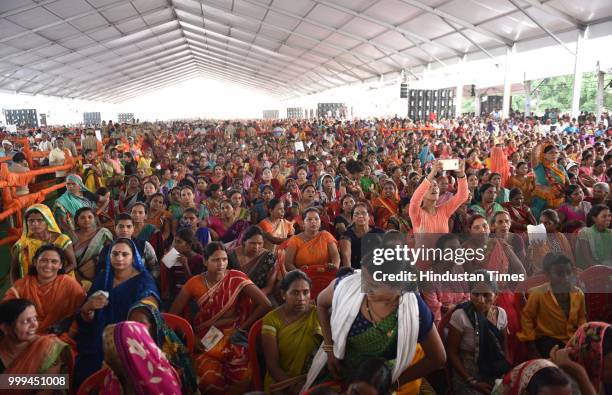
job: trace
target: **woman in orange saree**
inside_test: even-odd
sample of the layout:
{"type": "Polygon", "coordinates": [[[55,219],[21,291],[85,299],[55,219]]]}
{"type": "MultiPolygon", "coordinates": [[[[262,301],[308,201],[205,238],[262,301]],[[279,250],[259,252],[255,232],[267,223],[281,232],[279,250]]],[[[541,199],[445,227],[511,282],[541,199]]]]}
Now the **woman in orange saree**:
{"type": "Polygon", "coordinates": [[[63,333],[68,329],[73,317],[85,300],[86,293],[79,283],[71,277],[63,274],[63,269],[67,264],[64,253],[59,247],[52,245],[44,245],[34,254],[33,263],[30,267],[30,273],[23,278],[18,280],[9,288],[4,296],[4,300],[25,298],[33,302],[37,313],[38,329],[39,334],[48,333],[51,328],[53,333],[63,333]]]}
{"type": "Polygon", "coordinates": [[[393,216],[398,215],[399,205],[399,198],[395,182],[391,180],[386,180],[383,185],[382,195],[372,200],[372,205],[374,212],[375,226],[384,229],[388,229],[389,227],[388,221],[393,216]]]}
{"type": "MultiPolygon", "coordinates": [[[[37,335],[38,325],[37,314],[33,303],[26,299],[14,299],[0,303],[0,353],[0,374],[20,375],[29,374],[67,374],[71,355],[69,346],[54,335],[37,335]]],[[[22,394],[36,394],[39,390],[23,390],[22,394]]],[[[57,393],[68,393],[65,389],[57,393]]]]}
{"type": "Polygon", "coordinates": [[[239,271],[227,269],[228,253],[220,242],[211,242],[206,247],[204,253],[207,269],[204,273],[193,277],[184,285],[171,308],[171,313],[180,314],[191,299],[196,299],[199,308],[193,324],[195,334],[203,342],[196,342],[199,348],[194,358],[199,381],[200,392],[208,394],[242,394],[248,389],[249,379],[247,344],[247,334],[250,326],[270,310],[271,305],[267,298],[245,274],[239,271]]]}

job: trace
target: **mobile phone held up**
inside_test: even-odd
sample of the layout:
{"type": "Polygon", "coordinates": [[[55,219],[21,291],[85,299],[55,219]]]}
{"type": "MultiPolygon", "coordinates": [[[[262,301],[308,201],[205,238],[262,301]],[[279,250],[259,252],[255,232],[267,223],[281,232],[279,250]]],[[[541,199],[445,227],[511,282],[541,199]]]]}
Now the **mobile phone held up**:
{"type": "Polygon", "coordinates": [[[445,171],[454,171],[459,169],[459,160],[457,159],[442,159],[438,161],[442,163],[443,169],[445,171]]]}

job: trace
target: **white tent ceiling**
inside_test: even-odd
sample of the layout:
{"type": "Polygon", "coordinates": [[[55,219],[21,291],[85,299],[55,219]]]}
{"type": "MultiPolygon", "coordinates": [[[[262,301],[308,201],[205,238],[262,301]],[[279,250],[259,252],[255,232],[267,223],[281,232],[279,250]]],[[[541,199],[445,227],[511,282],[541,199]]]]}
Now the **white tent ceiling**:
{"type": "Polygon", "coordinates": [[[491,51],[518,43],[546,36],[556,39],[558,34],[608,22],[612,19],[612,0],[243,0],[0,0],[0,89],[14,92],[114,102],[120,102],[182,81],[201,76],[260,90],[279,97],[308,94],[402,70],[417,70],[431,63],[445,64],[475,53],[491,56],[491,51]]]}

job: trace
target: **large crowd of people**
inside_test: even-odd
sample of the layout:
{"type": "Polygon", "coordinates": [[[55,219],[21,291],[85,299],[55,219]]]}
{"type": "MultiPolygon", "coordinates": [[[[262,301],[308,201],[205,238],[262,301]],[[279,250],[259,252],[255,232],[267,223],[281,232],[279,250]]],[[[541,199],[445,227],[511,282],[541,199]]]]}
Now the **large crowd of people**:
{"type": "MultiPolygon", "coordinates": [[[[109,394],[243,394],[258,390],[274,394],[585,394],[612,394],[612,308],[610,303],[612,259],[612,117],[584,113],[577,119],[548,110],[541,118],[517,113],[504,120],[496,114],[417,122],[400,118],[367,120],[183,121],[131,124],[104,123],[93,127],[23,131],[30,148],[23,150],[18,140],[6,135],[0,153],[9,172],[22,174],[49,166],[56,168],[8,191],[8,197],[27,196],[39,181],[66,182],[58,193],[24,209],[21,236],[11,248],[8,291],[0,297],[0,374],[70,374],[70,392],[82,387],[109,394]],[[413,245],[417,240],[442,250],[481,249],[485,253],[462,262],[444,258],[418,263],[418,269],[441,273],[470,274],[472,280],[440,283],[378,281],[373,274],[380,269],[365,249],[371,236],[388,246],[413,245]],[[525,281],[495,281],[488,272],[519,275],[525,281]],[[34,161],[27,155],[42,150],[34,161]]],[[[397,274],[403,263],[390,260],[381,266],[397,274]]]]}

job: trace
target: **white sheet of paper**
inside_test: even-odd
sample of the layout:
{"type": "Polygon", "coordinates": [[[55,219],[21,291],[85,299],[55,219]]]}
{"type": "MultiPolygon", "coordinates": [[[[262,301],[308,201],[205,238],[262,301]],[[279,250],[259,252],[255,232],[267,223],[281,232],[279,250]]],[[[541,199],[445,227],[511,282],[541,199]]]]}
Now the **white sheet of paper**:
{"type": "Polygon", "coordinates": [[[99,130],[95,130],[95,135],[98,141],[102,142],[102,138],[101,131],[99,130]]]}
{"type": "Polygon", "coordinates": [[[531,244],[535,242],[545,242],[547,241],[546,230],[545,226],[542,224],[538,224],[540,225],[527,225],[527,231],[529,239],[529,243],[531,244]]]}
{"type": "Polygon", "coordinates": [[[298,141],[294,143],[295,149],[295,151],[305,151],[304,144],[302,141],[298,141]]]}
{"type": "Polygon", "coordinates": [[[176,266],[180,264],[176,261],[180,254],[174,247],[162,258],[162,263],[169,269],[174,266],[176,266]]]}

